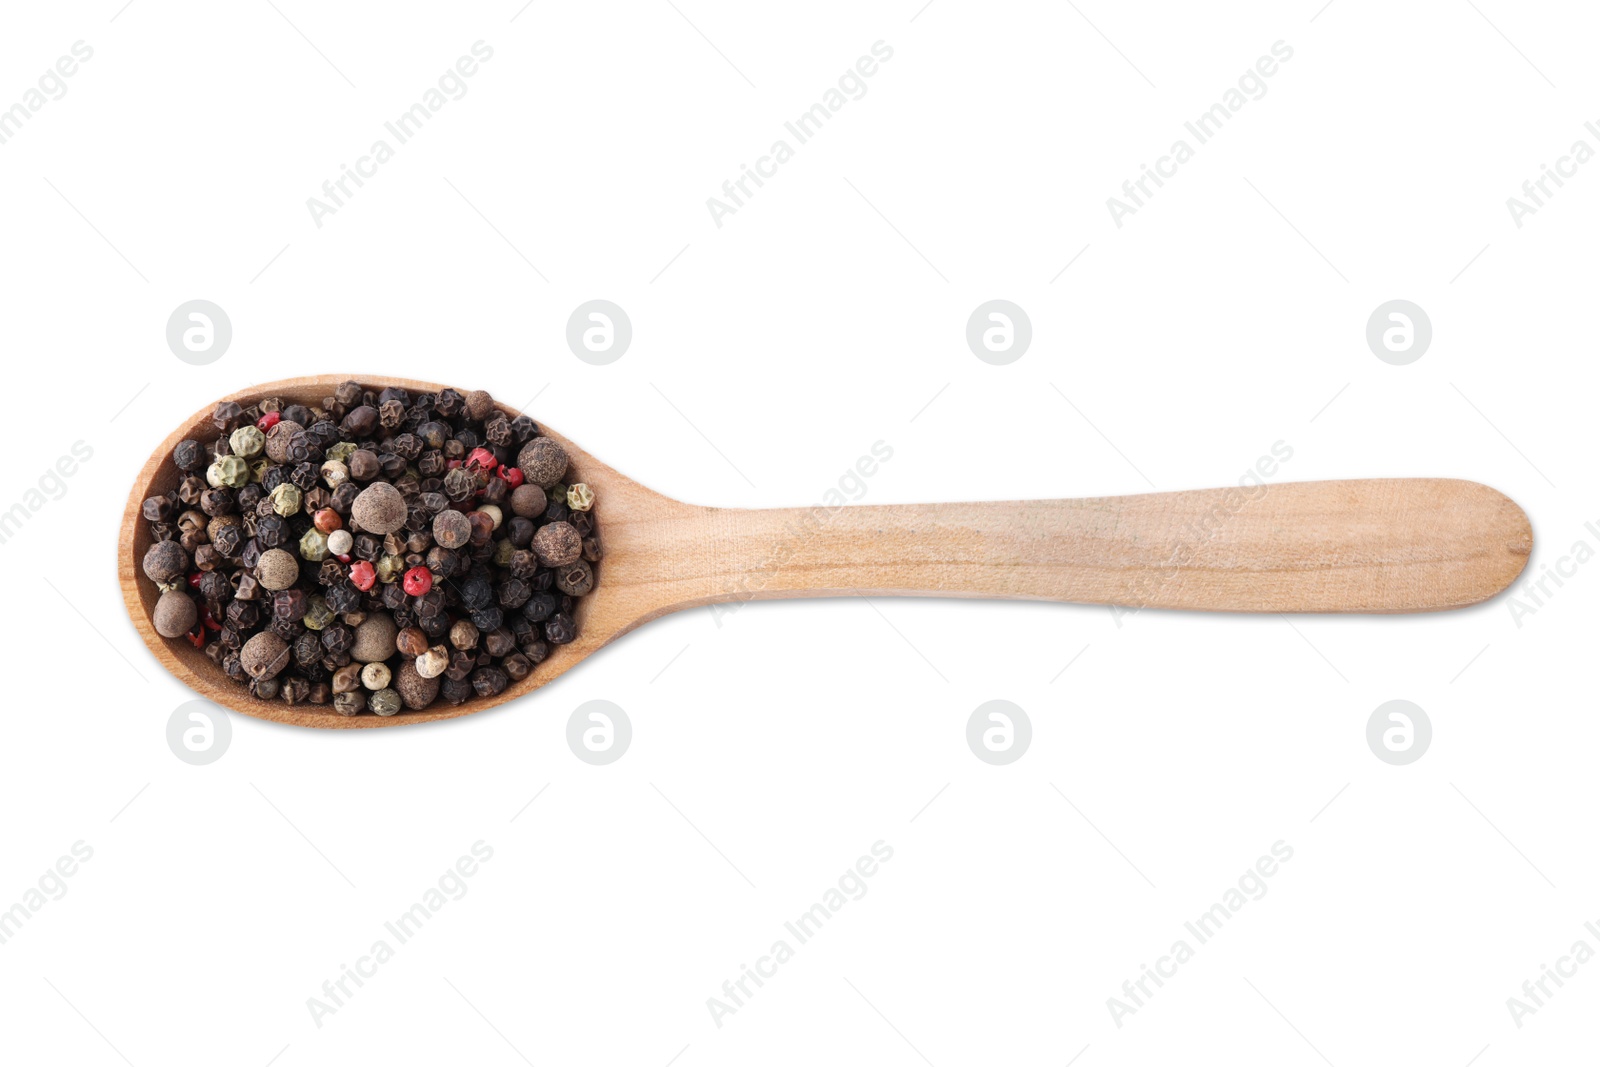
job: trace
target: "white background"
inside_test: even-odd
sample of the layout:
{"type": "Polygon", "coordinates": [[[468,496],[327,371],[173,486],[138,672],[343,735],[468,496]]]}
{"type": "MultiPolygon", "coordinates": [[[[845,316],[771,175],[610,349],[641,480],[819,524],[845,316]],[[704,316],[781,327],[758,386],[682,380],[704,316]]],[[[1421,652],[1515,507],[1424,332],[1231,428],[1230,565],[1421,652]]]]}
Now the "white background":
{"type": "Polygon", "coordinates": [[[1207,1057],[1276,1064],[1567,1062],[1591,1053],[1600,964],[1586,966],[1518,1029],[1505,1003],[1600,920],[1600,868],[1591,845],[1597,727],[1587,639],[1600,576],[1583,567],[1519,625],[1506,599],[1452,614],[1391,618],[1137,616],[1119,627],[1106,608],[898,600],[753,604],[718,625],[704,609],[652,623],[535,695],[489,714],[418,728],[321,733],[235,717],[231,749],[210,767],[184,765],[166,747],[167,717],[192,694],[162,672],[129,625],[114,580],[114,534],[134,471],[179,418],[248,383],[311,372],[391,373],[491,389],[649,486],[691,501],[736,506],[809,505],[878,440],[895,451],[865,492],[871,502],[1101,495],[1231,484],[1278,440],[1294,448],[1279,480],[1423,475],[1474,478],[1508,493],[1533,516],[1533,576],[1593,534],[1593,256],[1600,164],[1591,164],[1518,229],[1505,203],[1600,118],[1593,12],[1578,4],[1316,2],[1207,4],[721,3],[312,5],[110,2],[6,8],[0,33],[0,106],[12,105],[79,39],[95,55],[0,151],[8,399],[0,510],[81,438],[94,457],[4,546],[7,733],[0,757],[0,909],[17,902],[77,840],[94,855],[0,952],[6,1059],[145,1064],[925,1062],[1132,1064],[1207,1057]],[[468,888],[319,1028],[306,1003],[480,839],[495,850],[468,888]],[[826,128],[719,229],[704,204],[881,39],[895,54],[826,128]],[[827,927],[719,1029],[705,1005],[879,839],[895,854],[827,927]],[[495,56],[338,214],[314,226],[305,204],[480,39],[495,56]],[[1281,39],[1294,56],[1145,208],[1115,227],[1105,203],[1281,39]],[[1280,839],[1295,850],[1267,887],[1120,1029],[1106,1005],[1280,839]],[[615,365],[589,367],[566,350],[567,315],[597,296],[628,310],[635,341],[615,365]],[[966,317],[992,297],[1028,310],[1033,346],[1009,367],[981,363],[964,344],[966,317]],[[1033,747],[1007,768],[980,763],[964,742],[967,716],[996,697],[1027,709],[1033,747]],[[582,764],[564,742],[573,708],[603,697],[632,717],[633,747],[610,767],[582,764]],[[227,309],[235,340],[215,364],[186,366],[165,345],[168,314],[195,297],[227,309]],[[1409,367],[1379,362],[1363,339],[1371,310],[1400,297],[1428,311],[1433,346],[1409,367]],[[1368,715],[1396,697],[1426,709],[1435,738],[1418,763],[1390,767],[1367,750],[1368,715]]]}

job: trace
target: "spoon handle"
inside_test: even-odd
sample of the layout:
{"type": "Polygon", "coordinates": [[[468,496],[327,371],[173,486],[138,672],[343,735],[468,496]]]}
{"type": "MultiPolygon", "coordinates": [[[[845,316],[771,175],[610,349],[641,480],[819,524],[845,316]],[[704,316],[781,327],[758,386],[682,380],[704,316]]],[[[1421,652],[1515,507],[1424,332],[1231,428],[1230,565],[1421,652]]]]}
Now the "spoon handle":
{"type": "Polygon", "coordinates": [[[1507,587],[1523,569],[1532,547],[1532,530],[1524,511],[1506,496],[1479,483],[1447,479],[1377,479],[1273,484],[1107,498],[742,511],[700,508],[692,539],[701,550],[679,592],[694,590],[693,603],[857,594],[1047,600],[1122,606],[1245,612],[1419,612],[1459,607],[1483,601],[1507,587]]]}

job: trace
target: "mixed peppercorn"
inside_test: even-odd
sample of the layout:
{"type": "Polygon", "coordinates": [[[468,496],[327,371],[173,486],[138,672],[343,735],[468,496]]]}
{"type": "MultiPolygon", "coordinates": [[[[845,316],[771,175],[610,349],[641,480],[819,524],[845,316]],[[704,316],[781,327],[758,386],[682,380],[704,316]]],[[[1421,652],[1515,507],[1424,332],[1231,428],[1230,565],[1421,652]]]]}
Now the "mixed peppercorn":
{"type": "Polygon", "coordinates": [[[553,647],[576,638],[575,603],[592,589],[602,553],[590,487],[576,481],[565,450],[525,415],[507,417],[485,392],[370,390],[351,380],[315,407],[267,397],[249,406],[223,401],[214,410],[215,440],[182,440],[173,452],[180,484],[142,503],[153,542],[143,558],[143,571],[162,591],[152,612],[155,629],[165,638],[190,641],[257,698],[330,705],[341,714],[390,714],[495,695],[533,671],[553,647]]]}

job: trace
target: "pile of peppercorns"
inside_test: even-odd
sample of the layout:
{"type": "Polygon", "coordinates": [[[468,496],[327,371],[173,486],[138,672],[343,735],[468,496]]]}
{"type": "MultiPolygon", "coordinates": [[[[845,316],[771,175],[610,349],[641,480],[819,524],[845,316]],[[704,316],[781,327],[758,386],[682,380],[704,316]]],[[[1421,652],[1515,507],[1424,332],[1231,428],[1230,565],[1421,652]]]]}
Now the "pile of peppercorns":
{"type": "Polygon", "coordinates": [[[213,441],[182,440],[173,451],[182,482],[141,505],[153,542],[143,558],[144,573],[162,589],[152,620],[162,637],[190,641],[257,698],[328,705],[344,715],[422,710],[440,698],[452,705],[499,693],[534,670],[553,647],[575,639],[575,602],[592,589],[602,552],[589,487],[573,480],[565,450],[525,415],[508,418],[485,392],[372,390],[350,380],[315,407],[266,397],[248,407],[229,401],[218,404],[211,419],[219,435],[213,441]]]}

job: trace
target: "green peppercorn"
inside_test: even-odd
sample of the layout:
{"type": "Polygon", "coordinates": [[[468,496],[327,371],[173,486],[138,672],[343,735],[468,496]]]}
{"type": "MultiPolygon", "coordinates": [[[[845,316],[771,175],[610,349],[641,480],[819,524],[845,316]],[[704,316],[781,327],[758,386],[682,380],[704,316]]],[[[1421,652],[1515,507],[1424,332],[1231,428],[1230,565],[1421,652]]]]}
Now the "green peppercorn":
{"type": "Polygon", "coordinates": [[[334,614],[329,607],[325,598],[318,593],[309,598],[306,614],[301,621],[311,630],[320,631],[334,618],[334,614]]]}
{"type": "Polygon", "coordinates": [[[329,537],[321,531],[313,527],[304,534],[299,543],[300,554],[303,559],[314,562],[321,562],[329,557],[329,537]]]}
{"type": "Polygon", "coordinates": [[[249,465],[242,459],[233,455],[218,457],[208,468],[206,474],[207,482],[215,488],[225,487],[237,488],[249,483],[250,477],[249,465]]]}
{"type": "Polygon", "coordinates": [[[494,553],[491,561],[497,566],[508,569],[517,550],[515,545],[509,540],[494,541],[494,553]]]}
{"type": "Polygon", "coordinates": [[[233,454],[244,459],[249,459],[260,455],[264,450],[266,435],[253,424],[248,424],[233,431],[229,438],[229,444],[233,454]]]}
{"type": "Polygon", "coordinates": [[[578,512],[585,512],[591,509],[595,501],[595,496],[591,489],[584,483],[574,483],[568,487],[566,498],[570,510],[578,512]]]}
{"type": "Polygon", "coordinates": [[[401,710],[403,702],[399,693],[390,688],[381,688],[371,694],[368,703],[371,710],[378,715],[387,717],[396,714],[401,710]]]}
{"type": "Polygon", "coordinates": [[[286,481],[277,486],[270,495],[273,510],[279,515],[287,518],[299,513],[302,507],[302,495],[300,489],[290,482],[286,481]]]}
{"type": "Polygon", "coordinates": [[[396,555],[386,555],[381,557],[376,566],[378,580],[386,585],[392,583],[402,576],[407,568],[403,557],[396,555]]]}

